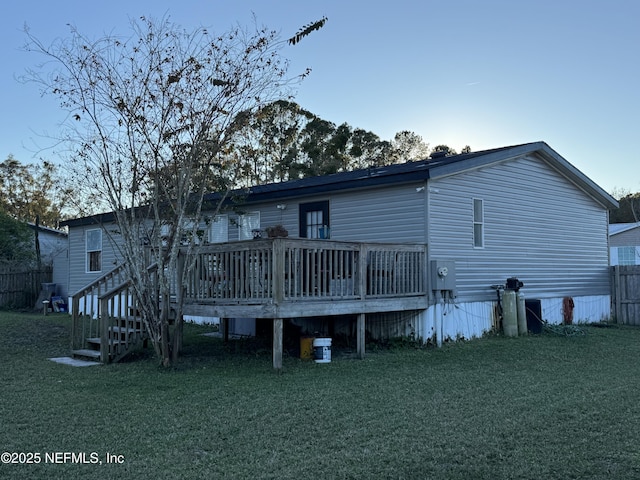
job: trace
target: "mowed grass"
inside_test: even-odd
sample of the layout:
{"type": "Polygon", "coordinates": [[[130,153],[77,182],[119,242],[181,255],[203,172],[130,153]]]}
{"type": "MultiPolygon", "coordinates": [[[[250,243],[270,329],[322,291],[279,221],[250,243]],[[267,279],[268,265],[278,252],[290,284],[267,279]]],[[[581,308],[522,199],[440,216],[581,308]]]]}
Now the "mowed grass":
{"type": "Polygon", "coordinates": [[[210,328],[187,325],[184,354],[176,369],[160,369],[148,349],[125,363],[79,369],[50,362],[48,357],[69,355],[69,317],[65,314],[44,316],[0,312],[0,452],[40,453],[40,464],[0,464],[0,478],[33,479],[201,479],[427,479],[629,479],[640,478],[640,329],[630,327],[584,328],[586,335],[570,337],[543,335],[511,339],[495,336],[433,348],[377,349],[362,360],[351,359],[335,350],[331,364],[318,364],[286,356],[282,374],[272,371],[270,350],[249,342],[224,347],[218,339],[199,335],[210,328]],[[102,464],[48,462],[45,455],[59,452],[86,454],[87,461],[97,458],[102,464]],[[119,455],[122,463],[107,463],[106,454],[119,455]]]}

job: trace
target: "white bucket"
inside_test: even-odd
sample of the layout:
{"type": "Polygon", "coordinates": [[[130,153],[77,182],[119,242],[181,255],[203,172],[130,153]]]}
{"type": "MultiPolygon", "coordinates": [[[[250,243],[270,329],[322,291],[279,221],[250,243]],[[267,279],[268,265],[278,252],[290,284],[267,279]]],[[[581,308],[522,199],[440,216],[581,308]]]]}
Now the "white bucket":
{"type": "Polygon", "coordinates": [[[314,361],[317,363],[331,363],[331,346],[332,338],[314,338],[313,343],[314,361]]]}

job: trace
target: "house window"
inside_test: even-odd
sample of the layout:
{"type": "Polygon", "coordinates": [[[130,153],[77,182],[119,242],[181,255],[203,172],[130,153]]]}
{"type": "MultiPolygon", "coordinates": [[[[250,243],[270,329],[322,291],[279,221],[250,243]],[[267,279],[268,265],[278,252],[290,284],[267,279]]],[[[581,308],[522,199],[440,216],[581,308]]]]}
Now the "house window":
{"type": "Polygon", "coordinates": [[[473,199],[473,244],[474,248],[484,248],[484,207],[482,199],[473,199]]]}
{"type": "Polygon", "coordinates": [[[86,230],[86,272],[100,272],[102,269],[101,265],[102,263],[102,230],[99,229],[86,230]]]}
{"type": "Polygon", "coordinates": [[[636,246],[624,246],[622,247],[618,247],[618,265],[636,265],[636,246]]]}
{"type": "Polygon", "coordinates": [[[223,243],[228,241],[228,215],[216,215],[213,219],[209,225],[208,239],[209,243],[223,243]]]}
{"type": "Polygon", "coordinates": [[[239,240],[253,239],[254,237],[253,230],[260,230],[260,212],[253,212],[238,216],[239,240]]]}
{"type": "Polygon", "coordinates": [[[328,234],[330,225],[329,218],[329,201],[323,201],[319,202],[313,202],[300,204],[299,209],[299,215],[300,237],[305,238],[328,238],[328,234]]]}

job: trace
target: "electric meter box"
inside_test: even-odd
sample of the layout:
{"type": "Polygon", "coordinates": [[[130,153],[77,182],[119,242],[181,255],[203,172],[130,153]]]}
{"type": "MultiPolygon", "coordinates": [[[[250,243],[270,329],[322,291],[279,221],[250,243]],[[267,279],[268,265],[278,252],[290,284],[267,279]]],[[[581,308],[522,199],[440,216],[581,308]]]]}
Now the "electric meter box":
{"type": "Polygon", "coordinates": [[[447,290],[455,292],[456,288],[456,282],[455,261],[451,260],[431,260],[431,291],[440,291],[447,290]]]}

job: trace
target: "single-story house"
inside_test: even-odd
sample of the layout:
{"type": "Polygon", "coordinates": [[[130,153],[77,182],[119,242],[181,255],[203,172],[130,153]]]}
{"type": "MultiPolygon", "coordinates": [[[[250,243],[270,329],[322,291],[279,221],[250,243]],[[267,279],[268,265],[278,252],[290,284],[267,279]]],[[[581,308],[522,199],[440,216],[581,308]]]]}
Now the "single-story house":
{"type": "MultiPolygon", "coordinates": [[[[252,283],[242,295],[252,295],[253,302],[227,302],[226,290],[236,270],[226,270],[224,280],[208,280],[208,292],[215,297],[204,303],[195,300],[187,306],[187,314],[223,318],[287,318],[304,332],[353,333],[353,315],[358,316],[357,336],[377,338],[409,336],[426,341],[478,337],[496,327],[496,287],[512,277],[521,280],[528,310],[552,324],[567,320],[563,305],[571,300],[573,322],[597,322],[610,318],[610,299],[608,213],[618,202],[543,141],[451,156],[435,156],[424,160],[252,187],[244,196],[242,211],[224,210],[209,222],[202,221],[203,247],[218,266],[226,258],[221,251],[240,244],[245,251],[268,228],[282,225],[290,241],[316,256],[310,263],[291,253],[279,264],[285,272],[276,271],[252,283]],[[341,252],[324,282],[326,267],[316,268],[324,249],[341,252]],[[266,289],[256,297],[254,291],[277,278],[283,284],[276,301],[266,289]],[[293,285],[291,277],[314,270],[314,279],[293,285]]],[[[72,293],[111,270],[119,262],[104,233],[112,216],[101,215],[65,221],[69,229],[69,288],[72,293]]]]}
{"type": "Polygon", "coordinates": [[[640,265],[640,221],[633,223],[621,223],[609,225],[610,259],[611,266],[622,265],[640,265]]]}

